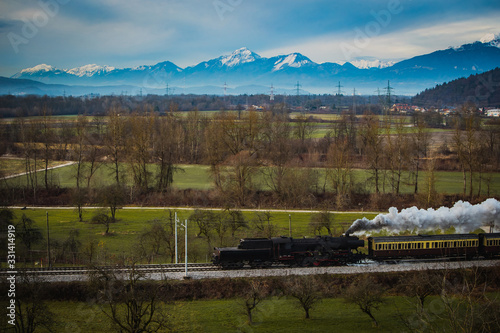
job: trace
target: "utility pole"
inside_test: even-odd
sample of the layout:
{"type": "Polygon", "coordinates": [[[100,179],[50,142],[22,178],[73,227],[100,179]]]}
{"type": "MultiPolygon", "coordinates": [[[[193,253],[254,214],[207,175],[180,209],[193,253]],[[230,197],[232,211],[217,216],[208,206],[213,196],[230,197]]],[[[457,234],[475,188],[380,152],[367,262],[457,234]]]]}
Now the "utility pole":
{"type": "Polygon", "coordinates": [[[52,266],[51,263],[50,244],[50,240],[49,223],[49,215],[47,210],[46,214],[46,218],[47,234],[47,252],[49,268],[53,267],[52,266]]]}
{"type": "Polygon", "coordinates": [[[291,214],[289,214],[289,237],[292,237],[291,221],[291,214]]]}
{"type": "Polygon", "coordinates": [[[177,216],[177,212],[175,212],[175,264],[178,264],[178,240],[177,225],[178,221],[177,216]]]}
{"type": "Polygon", "coordinates": [[[188,243],[187,224],[187,219],[186,219],[184,224],[180,224],[184,227],[185,231],[185,277],[183,278],[187,279],[189,278],[188,275],[188,243]]]}

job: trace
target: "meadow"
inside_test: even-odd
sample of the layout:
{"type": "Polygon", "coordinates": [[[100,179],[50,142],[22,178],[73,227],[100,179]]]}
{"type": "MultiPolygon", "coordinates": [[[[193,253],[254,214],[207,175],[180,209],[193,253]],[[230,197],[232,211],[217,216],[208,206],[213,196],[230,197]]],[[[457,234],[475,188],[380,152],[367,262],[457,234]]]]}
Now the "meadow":
{"type": "MultiPolygon", "coordinates": [[[[168,314],[173,332],[295,332],[299,333],[306,332],[398,332],[405,329],[398,316],[411,316],[413,309],[405,297],[396,296],[387,298],[385,304],[373,313],[379,322],[379,327],[374,327],[369,317],[365,315],[354,305],[345,303],[342,298],[325,298],[311,311],[311,319],[304,319],[304,312],[296,306],[294,300],[285,298],[273,298],[263,301],[260,306],[261,311],[256,311],[254,325],[248,325],[242,299],[180,301],[173,304],[164,305],[163,310],[168,314]]],[[[82,329],[89,332],[112,332],[113,327],[98,305],[91,303],[69,302],[48,302],[49,308],[54,314],[56,319],[64,318],[64,322],[58,321],[55,326],[57,332],[68,328],[75,330],[82,329]]],[[[433,324],[438,324],[442,321],[434,319],[433,324]]]]}
{"type": "MultiPolygon", "coordinates": [[[[207,240],[197,236],[199,230],[195,223],[189,223],[189,216],[193,213],[194,209],[155,209],[126,207],[117,211],[118,222],[111,224],[109,235],[104,234],[105,229],[103,225],[89,223],[92,216],[99,212],[99,208],[84,208],[83,222],[79,222],[77,212],[72,208],[63,209],[41,208],[13,209],[16,218],[14,223],[18,223],[19,219],[24,215],[33,220],[44,236],[44,240],[33,248],[38,251],[40,258],[33,258],[40,264],[46,257],[47,215],[48,217],[51,243],[55,242],[62,244],[68,237],[71,230],[77,229],[79,233],[79,239],[83,247],[90,243],[97,244],[101,263],[122,262],[127,258],[138,253],[136,249],[140,241],[139,236],[149,228],[153,222],[162,223],[166,229],[171,213],[177,213],[178,219],[183,222],[188,219],[188,246],[189,262],[210,262],[211,249],[207,248],[207,240]]],[[[275,236],[283,235],[289,236],[289,226],[291,221],[291,232],[293,237],[313,236],[309,223],[313,212],[301,211],[271,211],[271,222],[275,227],[275,236]]],[[[255,211],[247,210],[242,212],[249,225],[248,229],[239,229],[233,238],[228,234],[223,239],[220,245],[218,238],[214,236],[214,246],[235,246],[240,238],[256,236],[256,231],[251,222],[258,218],[255,211]]],[[[358,218],[366,217],[372,219],[376,213],[334,213],[333,229],[337,235],[344,231],[358,218]]],[[[164,254],[152,259],[154,263],[169,263],[168,255],[164,254]]],[[[179,249],[184,236],[183,231],[179,228],[179,249]]],[[[214,210],[218,212],[223,210],[214,210]]]]}
{"type": "MultiPolygon", "coordinates": [[[[173,188],[181,190],[191,189],[198,190],[209,190],[215,188],[210,173],[210,167],[206,165],[177,165],[178,170],[174,175],[173,188]]],[[[435,171],[436,191],[445,195],[461,194],[463,190],[463,173],[456,171],[435,171]]],[[[52,170],[49,170],[49,178],[52,184],[64,188],[76,188],[75,180],[76,166],[72,165],[52,170]]],[[[102,165],[91,180],[91,186],[101,186],[112,185],[114,181],[111,168],[106,165],[102,165]]],[[[373,193],[375,189],[369,180],[371,175],[369,170],[359,169],[353,169],[355,182],[362,184],[368,192],[373,193]]],[[[481,195],[488,195],[488,189],[490,196],[500,196],[500,173],[487,174],[492,177],[489,190],[484,184],[481,190],[481,195]]],[[[17,174],[24,171],[24,166],[17,160],[5,160],[0,165],[0,170],[6,174],[17,174]],[[10,165],[10,161],[14,162],[17,167],[10,165]]],[[[410,194],[414,192],[414,184],[410,182],[411,177],[408,171],[402,172],[401,194],[410,194]]],[[[256,190],[269,190],[262,176],[263,167],[255,169],[253,183],[256,190]]],[[[6,187],[21,187],[26,185],[26,177],[19,176],[11,179],[4,180],[6,187]]],[[[381,171],[381,193],[390,193],[389,173],[381,171]]],[[[317,172],[318,187],[322,188],[325,181],[325,168],[310,168],[317,172]]],[[[122,164],[121,169],[125,175],[129,175],[125,178],[127,185],[132,185],[131,175],[126,164],[122,164]]],[[[421,170],[419,178],[419,188],[424,188],[427,172],[421,170]]],[[[37,178],[39,185],[43,187],[43,172],[40,171],[37,178]]],[[[156,173],[155,165],[148,165],[153,179],[156,173]]],[[[327,183],[326,190],[331,190],[327,183]]]]}

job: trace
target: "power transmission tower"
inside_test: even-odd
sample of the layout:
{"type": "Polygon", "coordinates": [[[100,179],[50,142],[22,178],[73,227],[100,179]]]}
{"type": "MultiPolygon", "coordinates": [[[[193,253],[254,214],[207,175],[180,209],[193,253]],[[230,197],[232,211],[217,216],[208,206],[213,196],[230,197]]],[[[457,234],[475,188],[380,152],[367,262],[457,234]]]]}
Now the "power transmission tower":
{"type": "Polygon", "coordinates": [[[336,95],[337,99],[337,106],[339,114],[341,113],[341,104],[342,92],[341,88],[344,86],[341,86],[340,81],[339,81],[337,86],[338,90],[336,95]]]}
{"type": "Polygon", "coordinates": [[[299,109],[300,106],[300,88],[302,87],[299,82],[298,80],[296,85],[296,89],[297,103],[299,109]]]}
{"type": "Polygon", "coordinates": [[[175,88],[169,88],[169,86],[167,83],[166,90],[166,94],[167,98],[170,97],[170,93],[172,93],[172,95],[174,94],[175,90],[175,88]]]}
{"type": "Polygon", "coordinates": [[[390,82],[388,79],[388,84],[386,88],[384,88],[386,91],[386,106],[385,110],[386,114],[386,116],[389,109],[390,109],[391,99],[391,90],[394,90],[394,88],[390,86],[390,82]]]}
{"type": "Polygon", "coordinates": [[[354,87],[353,92],[353,115],[356,116],[356,90],[354,87]]]}
{"type": "Polygon", "coordinates": [[[270,102],[274,102],[274,96],[275,98],[274,93],[274,89],[273,84],[271,84],[270,97],[270,102]]]}
{"type": "Polygon", "coordinates": [[[226,100],[227,88],[227,84],[225,81],[224,85],[223,90],[224,88],[224,100],[223,98],[224,103],[224,107],[226,110],[226,100]]]}

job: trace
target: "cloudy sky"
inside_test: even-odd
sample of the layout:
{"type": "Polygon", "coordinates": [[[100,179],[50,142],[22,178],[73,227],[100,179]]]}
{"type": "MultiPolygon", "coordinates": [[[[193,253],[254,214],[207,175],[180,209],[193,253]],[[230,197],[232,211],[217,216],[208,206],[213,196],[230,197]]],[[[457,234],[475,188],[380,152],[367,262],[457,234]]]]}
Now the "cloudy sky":
{"type": "Polygon", "coordinates": [[[11,76],[22,69],[44,63],[60,68],[71,68],[89,64],[108,65],[120,68],[154,64],[168,59],[183,68],[246,47],[265,57],[300,52],[316,62],[340,62],[351,61],[361,57],[388,60],[398,60],[478,40],[489,33],[500,34],[500,1],[481,0],[469,1],[455,0],[373,0],[369,1],[351,0],[117,0],[0,0],[0,76],[11,76]]]}

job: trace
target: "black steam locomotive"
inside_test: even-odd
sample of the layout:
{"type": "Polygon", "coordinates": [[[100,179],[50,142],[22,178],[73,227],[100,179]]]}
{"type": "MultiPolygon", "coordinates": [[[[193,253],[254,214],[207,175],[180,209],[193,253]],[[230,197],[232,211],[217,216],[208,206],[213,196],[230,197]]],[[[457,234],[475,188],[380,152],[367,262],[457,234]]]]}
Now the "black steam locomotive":
{"type": "Polygon", "coordinates": [[[345,265],[349,263],[355,263],[366,258],[380,261],[392,259],[418,258],[436,258],[465,257],[469,259],[477,257],[492,258],[500,255],[500,233],[483,234],[428,235],[373,237],[368,238],[368,256],[358,253],[358,248],[364,247],[364,241],[352,236],[333,237],[327,236],[318,236],[314,238],[305,238],[295,239],[290,237],[266,238],[252,238],[242,239],[237,247],[216,248],[213,257],[213,263],[223,268],[241,268],[247,265],[251,267],[268,267],[277,263],[286,264],[290,266],[322,266],[345,265]]]}
{"type": "Polygon", "coordinates": [[[285,264],[291,266],[299,266],[303,267],[312,266],[322,266],[343,265],[356,262],[364,257],[358,251],[358,247],[364,247],[364,241],[356,237],[348,236],[338,237],[322,236],[318,236],[314,238],[305,238],[295,239],[291,237],[261,238],[250,238],[242,239],[237,247],[215,248],[215,252],[213,255],[213,263],[224,268],[240,268],[246,265],[257,268],[261,268],[268,267],[277,263],[285,264]]]}

